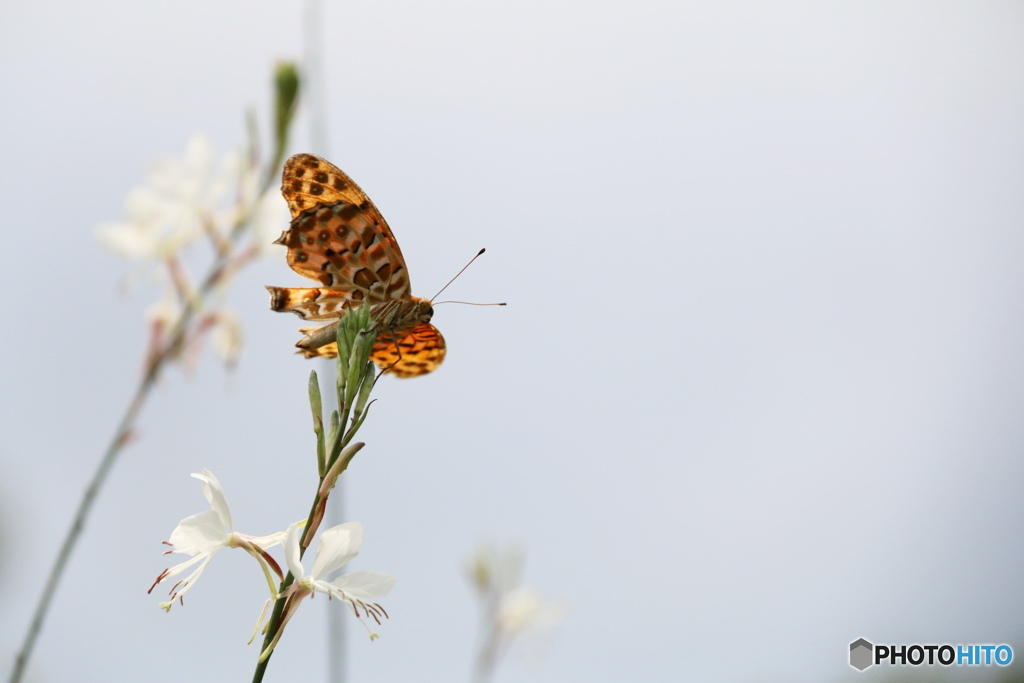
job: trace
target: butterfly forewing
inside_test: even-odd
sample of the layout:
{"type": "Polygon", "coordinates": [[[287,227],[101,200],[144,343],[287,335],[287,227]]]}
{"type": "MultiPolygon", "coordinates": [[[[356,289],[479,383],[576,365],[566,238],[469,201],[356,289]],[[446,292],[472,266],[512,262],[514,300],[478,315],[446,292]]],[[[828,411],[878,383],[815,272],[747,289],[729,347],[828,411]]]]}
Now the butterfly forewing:
{"type": "Polygon", "coordinates": [[[292,269],[304,276],[316,280],[326,287],[347,292],[350,298],[359,301],[367,299],[374,303],[406,297],[412,293],[404,261],[393,238],[382,229],[378,221],[355,205],[341,201],[330,204],[314,206],[302,212],[292,220],[291,226],[277,241],[288,247],[288,262],[292,269]]]}
{"type": "Polygon", "coordinates": [[[288,204],[293,219],[305,210],[315,206],[343,201],[361,207],[376,218],[390,238],[395,241],[380,212],[362,189],[346,174],[328,161],[311,154],[295,154],[286,161],[282,176],[282,193],[288,204]]]}

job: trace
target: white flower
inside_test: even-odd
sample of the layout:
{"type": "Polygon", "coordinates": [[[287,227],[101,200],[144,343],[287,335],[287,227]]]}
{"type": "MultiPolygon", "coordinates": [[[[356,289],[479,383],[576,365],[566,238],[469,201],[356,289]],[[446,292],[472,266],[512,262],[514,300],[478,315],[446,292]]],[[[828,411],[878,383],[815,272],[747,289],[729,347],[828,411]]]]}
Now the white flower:
{"type": "Polygon", "coordinates": [[[264,171],[250,156],[229,152],[218,161],[209,142],[203,136],[193,136],[180,158],[161,158],[151,165],[144,186],[133,189],[125,199],[125,220],[96,227],[96,240],[117,255],[138,262],[125,284],[130,285],[144,273],[153,273],[164,286],[163,300],[146,313],[152,329],[150,359],[156,361],[170,357],[183,359],[186,366],[197,361],[204,333],[212,330],[213,351],[230,367],[241,356],[243,337],[242,320],[220,307],[236,274],[256,256],[281,256],[271,245],[289,221],[289,208],[276,187],[261,191],[264,171]],[[199,240],[206,240],[214,255],[207,275],[195,282],[185,248],[199,240]],[[174,348],[167,347],[170,330],[176,330],[174,348]]]}
{"type": "Polygon", "coordinates": [[[243,350],[244,338],[243,330],[240,318],[232,311],[223,308],[212,314],[213,331],[212,336],[212,344],[214,352],[222,359],[227,366],[234,366],[239,359],[243,350]]]}
{"type": "Polygon", "coordinates": [[[343,575],[332,581],[326,579],[359,554],[364,530],[359,522],[349,522],[330,528],[321,534],[311,574],[306,574],[300,558],[300,540],[302,529],[301,524],[293,524],[288,530],[285,545],[286,561],[295,581],[279,597],[287,597],[283,616],[274,638],[261,655],[262,660],[273,650],[287,622],[295,612],[303,599],[321,593],[348,603],[361,623],[370,631],[371,640],[377,637],[363,619],[370,616],[378,625],[387,614],[379,604],[367,602],[364,598],[378,598],[386,596],[397,582],[392,575],[370,571],[361,571],[343,575]]]}
{"type": "Polygon", "coordinates": [[[295,584],[300,585],[305,592],[322,592],[350,603],[355,602],[354,598],[378,598],[386,596],[396,583],[396,579],[390,575],[378,572],[362,571],[344,575],[332,581],[324,580],[359,554],[363,536],[363,526],[357,522],[348,522],[322,532],[311,574],[305,575],[299,553],[299,544],[301,532],[298,525],[292,525],[289,529],[285,545],[287,564],[295,577],[295,584]]]}
{"type": "Polygon", "coordinates": [[[98,241],[115,253],[126,258],[141,260],[153,259],[161,260],[174,255],[183,247],[208,234],[222,232],[216,213],[239,174],[241,161],[237,154],[228,154],[216,166],[211,144],[203,136],[194,136],[187,145],[183,158],[163,158],[154,163],[148,172],[147,185],[131,190],[125,201],[126,221],[101,225],[95,230],[98,241]]]}
{"type": "Polygon", "coordinates": [[[176,576],[198,564],[188,577],[172,585],[169,601],[160,604],[167,612],[175,600],[181,600],[184,594],[193,586],[215,554],[225,547],[243,548],[260,562],[273,594],[275,590],[270,574],[271,569],[280,577],[281,572],[275,561],[264,550],[282,542],[284,534],[279,533],[263,537],[254,537],[235,532],[229,508],[220,483],[208,469],[191,475],[203,482],[203,491],[212,509],[184,518],[177,526],[166,543],[174,548],[167,553],[180,553],[192,555],[191,559],[164,570],[150,588],[150,593],[156,585],[176,576]]]}
{"type": "Polygon", "coordinates": [[[182,307],[177,297],[174,296],[172,290],[166,289],[162,297],[157,301],[149,305],[144,314],[146,322],[164,332],[170,329],[178,320],[182,311],[182,307]]]}
{"type": "Polygon", "coordinates": [[[247,221],[253,244],[258,256],[279,258],[280,254],[274,242],[290,223],[290,210],[278,187],[272,185],[260,195],[259,188],[261,181],[259,174],[260,169],[254,166],[243,167],[239,184],[237,212],[231,219],[235,222],[247,221]]]}
{"type": "Polygon", "coordinates": [[[555,625],[566,617],[569,608],[563,603],[546,600],[536,588],[521,585],[523,566],[523,550],[515,544],[501,551],[487,545],[478,547],[476,554],[468,564],[468,575],[477,592],[483,618],[481,634],[474,669],[474,680],[489,680],[499,660],[515,643],[527,640],[521,636],[540,632],[555,625]]]}
{"type": "Polygon", "coordinates": [[[524,559],[524,551],[518,544],[511,544],[502,551],[489,544],[481,544],[477,549],[475,554],[469,561],[467,567],[469,577],[477,590],[481,599],[502,595],[512,590],[520,584],[522,576],[524,559]]]}
{"type": "Polygon", "coordinates": [[[526,632],[550,628],[565,618],[569,610],[563,603],[545,600],[539,591],[531,587],[519,587],[501,596],[496,612],[496,622],[500,630],[509,636],[521,634],[526,632]]]}

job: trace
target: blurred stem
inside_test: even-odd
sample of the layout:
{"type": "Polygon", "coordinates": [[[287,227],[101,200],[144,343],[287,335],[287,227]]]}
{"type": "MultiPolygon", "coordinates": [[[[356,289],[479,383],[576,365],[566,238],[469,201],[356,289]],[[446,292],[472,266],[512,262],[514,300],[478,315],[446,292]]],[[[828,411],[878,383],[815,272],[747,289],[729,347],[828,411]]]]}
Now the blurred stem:
{"type": "MultiPolygon", "coordinates": [[[[52,567],[21,647],[16,656],[9,683],[19,683],[22,679],[48,612],[52,600],[98,496],[114,464],[128,442],[135,428],[135,423],[166,363],[176,355],[183,343],[193,319],[214,287],[248,260],[245,251],[238,260],[233,260],[234,250],[245,231],[250,216],[244,216],[231,230],[224,250],[218,253],[206,276],[193,296],[184,297],[182,312],[163,347],[147,359],[144,373],[92,478],[84,493],[52,567]]],[[[272,164],[257,196],[262,196],[271,186],[286,149],[288,128],[291,122],[298,90],[297,74],[292,73],[294,82],[286,83],[288,101],[284,107],[279,101],[275,112],[277,126],[272,164]]],[[[287,69],[280,64],[274,75],[280,101],[282,74],[287,69]]]]}
{"type": "Polygon", "coordinates": [[[43,624],[54,594],[98,495],[118,457],[130,439],[137,419],[167,360],[174,355],[181,345],[190,324],[201,302],[217,282],[227,256],[217,260],[195,297],[186,299],[182,313],[162,349],[148,360],[143,376],[90,482],[85,491],[51,570],[24,641],[16,657],[9,683],[18,683],[21,679],[43,624]]]}
{"type": "Polygon", "coordinates": [[[274,152],[271,158],[271,162],[267,169],[268,173],[266,183],[267,187],[277,177],[276,170],[283,161],[287,146],[288,136],[297,106],[300,87],[300,78],[297,66],[292,62],[282,61],[275,66],[274,77],[275,94],[274,103],[274,152]]]}
{"type": "Polygon", "coordinates": [[[500,633],[496,625],[491,624],[486,636],[483,641],[474,664],[472,683],[488,683],[492,679],[499,652],[500,640],[500,633]]]}
{"type": "Polygon", "coordinates": [[[499,599],[499,593],[494,584],[489,582],[486,594],[481,595],[481,608],[480,645],[474,662],[471,683],[489,683],[492,679],[502,647],[501,630],[498,623],[497,614],[499,599]]]}

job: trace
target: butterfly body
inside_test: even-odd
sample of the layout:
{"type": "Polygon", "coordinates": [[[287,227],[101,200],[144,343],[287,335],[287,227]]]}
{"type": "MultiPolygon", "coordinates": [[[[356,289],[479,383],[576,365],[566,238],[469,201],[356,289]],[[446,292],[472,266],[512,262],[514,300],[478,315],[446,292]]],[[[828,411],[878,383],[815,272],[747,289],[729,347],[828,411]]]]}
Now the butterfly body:
{"type": "MultiPolygon", "coordinates": [[[[272,310],[294,312],[305,320],[336,321],[349,308],[369,303],[378,337],[371,357],[376,364],[399,377],[413,377],[432,371],[443,361],[446,349],[444,339],[430,321],[434,311],[429,301],[412,296],[408,272],[397,242],[377,208],[347,175],[323,159],[306,153],[290,157],[284,167],[282,191],[292,213],[291,227],[274,243],[288,247],[287,262],[294,271],[319,283],[320,287],[304,288],[269,287],[272,310]]],[[[321,327],[299,329],[305,335],[296,345],[306,357],[332,357],[338,354],[333,322],[321,327]]]]}

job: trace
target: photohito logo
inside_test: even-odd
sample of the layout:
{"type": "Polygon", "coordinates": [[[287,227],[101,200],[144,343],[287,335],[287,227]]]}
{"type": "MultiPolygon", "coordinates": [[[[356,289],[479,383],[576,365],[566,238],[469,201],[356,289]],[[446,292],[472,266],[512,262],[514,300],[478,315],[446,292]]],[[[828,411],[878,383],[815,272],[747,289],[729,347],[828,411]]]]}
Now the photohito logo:
{"type": "Polygon", "coordinates": [[[863,638],[850,642],[849,665],[861,672],[873,665],[887,663],[891,666],[918,665],[965,666],[989,666],[993,665],[1006,666],[1013,661],[1013,649],[1008,645],[983,644],[899,645],[875,645],[863,638]]]}

